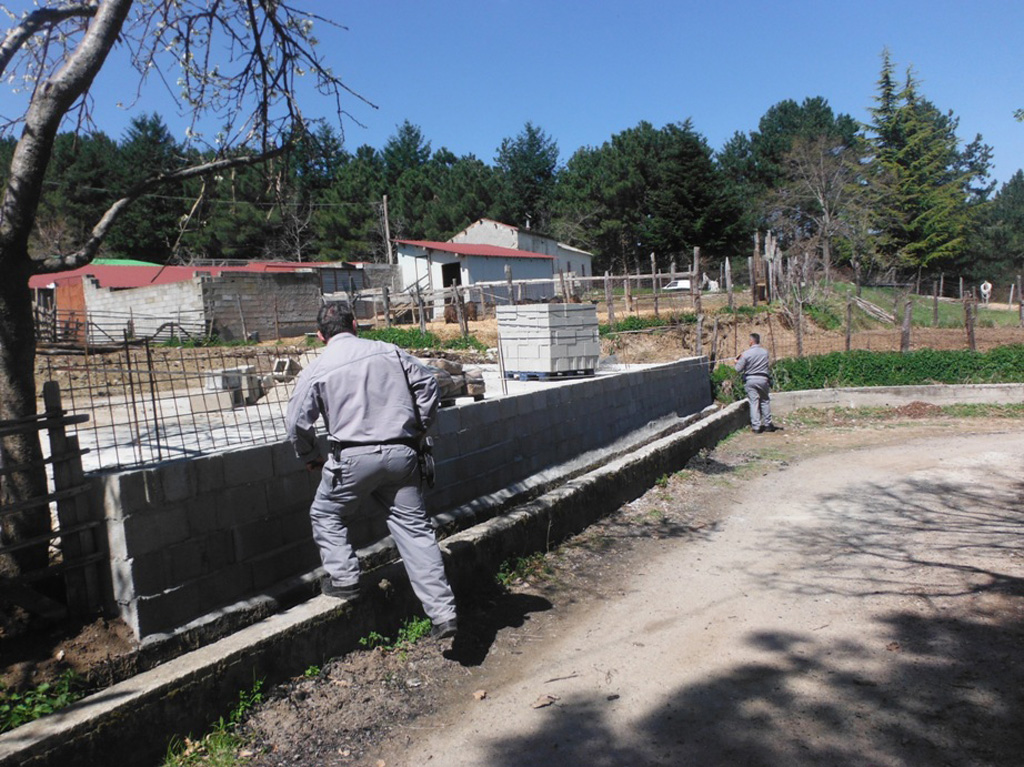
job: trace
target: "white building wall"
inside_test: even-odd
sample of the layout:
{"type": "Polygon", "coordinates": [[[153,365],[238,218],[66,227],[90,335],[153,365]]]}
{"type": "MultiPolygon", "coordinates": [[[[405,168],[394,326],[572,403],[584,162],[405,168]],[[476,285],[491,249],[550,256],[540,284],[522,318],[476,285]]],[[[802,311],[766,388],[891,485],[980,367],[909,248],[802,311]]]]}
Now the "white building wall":
{"type": "Polygon", "coordinates": [[[518,234],[518,228],[485,219],[472,224],[465,230],[456,235],[450,241],[454,243],[463,243],[484,244],[515,249],[520,249],[518,234]]]}

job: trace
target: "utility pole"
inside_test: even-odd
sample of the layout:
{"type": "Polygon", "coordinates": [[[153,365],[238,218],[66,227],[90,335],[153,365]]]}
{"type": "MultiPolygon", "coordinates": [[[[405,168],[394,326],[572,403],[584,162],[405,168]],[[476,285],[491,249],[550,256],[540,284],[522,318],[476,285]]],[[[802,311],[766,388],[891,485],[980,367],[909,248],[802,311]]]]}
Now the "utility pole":
{"type": "Polygon", "coordinates": [[[384,228],[384,233],[387,251],[388,262],[389,266],[395,263],[389,227],[388,204],[388,200],[387,195],[383,195],[383,203],[382,212],[384,228]]]}

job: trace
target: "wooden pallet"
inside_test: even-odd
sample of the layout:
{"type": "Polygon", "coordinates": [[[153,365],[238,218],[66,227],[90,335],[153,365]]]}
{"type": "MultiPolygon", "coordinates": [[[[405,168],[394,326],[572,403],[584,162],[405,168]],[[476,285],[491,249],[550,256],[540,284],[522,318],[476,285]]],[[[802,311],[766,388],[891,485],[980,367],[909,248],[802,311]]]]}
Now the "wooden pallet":
{"type": "Polygon", "coordinates": [[[544,381],[562,378],[579,377],[594,375],[595,369],[549,372],[513,371],[506,371],[505,378],[514,380],[525,381],[531,380],[544,381]]]}

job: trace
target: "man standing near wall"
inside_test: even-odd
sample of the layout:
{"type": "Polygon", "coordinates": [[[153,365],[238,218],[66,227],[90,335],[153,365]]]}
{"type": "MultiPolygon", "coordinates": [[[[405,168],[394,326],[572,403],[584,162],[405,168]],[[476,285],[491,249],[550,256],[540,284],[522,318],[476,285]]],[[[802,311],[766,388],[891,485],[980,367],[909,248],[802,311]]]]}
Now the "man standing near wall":
{"type": "Polygon", "coordinates": [[[346,518],[365,503],[374,504],[384,515],[414,589],[433,625],[432,637],[451,638],[457,631],[456,608],[434,532],[427,519],[420,484],[418,445],[438,408],[438,388],[435,378],[427,368],[392,344],[357,338],[354,314],[347,304],[331,303],[322,306],[317,317],[318,337],[328,345],[320,357],[299,376],[286,413],[286,430],[297,454],[311,470],[321,470],[321,480],[310,510],[313,533],[326,574],[320,584],[324,595],[352,599],[359,594],[360,565],[348,537],[346,518]],[[329,455],[321,458],[314,424],[321,415],[328,435],[329,455]]]}
{"type": "Polygon", "coordinates": [[[741,374],[749,401],[751,428],[754,433],[771,432],[781,430],[772,423],[770,400],[770,366],[768,352],[760,344],[760,334],[750,333],[749,349],[745,351],[736,359],[735,369],[741,374]]]}

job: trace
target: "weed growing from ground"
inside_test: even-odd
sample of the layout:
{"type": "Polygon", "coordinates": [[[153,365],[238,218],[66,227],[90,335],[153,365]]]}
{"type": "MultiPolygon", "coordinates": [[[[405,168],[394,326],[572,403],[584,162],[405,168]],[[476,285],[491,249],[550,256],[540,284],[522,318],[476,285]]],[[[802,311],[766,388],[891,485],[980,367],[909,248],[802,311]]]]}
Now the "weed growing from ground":
{"type": "Polygon", "coordinates": [[[240,691],[239,700],[226,719],[221,716],[210,731],[199,740],[193,740],[189,737],[172,740],[162,767],[194,767],[198,765],[205,767],[233,767],[240,763],[238,753],[247,743],[237,732],[240,725],[255,707],[263,701],[262,687],[263,679],[255,681],[251,689],[240,691]]]}
{"type": "Polygon", "coordinates": [[[507,560],[501,565],[495,577],[498,584],[507,588],[514,582],[548,575],[553,571],[543,552],[538,552],[530,555],[507,560]]]}
{"type": "Polygon", "coordinates": [[[61,674],[55,682],[42,684],[35,688],[20,692],[10,691],[0,686],[0,733],[6,732],[19,726],[60,710],[85,696],[85,682],[71,669],[61,674]]]}

